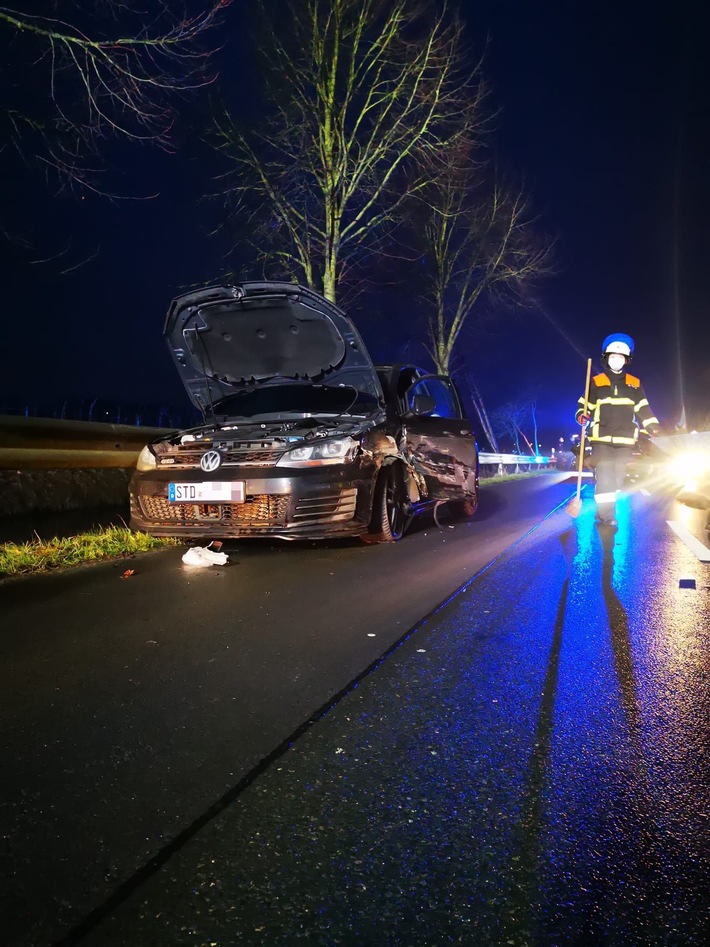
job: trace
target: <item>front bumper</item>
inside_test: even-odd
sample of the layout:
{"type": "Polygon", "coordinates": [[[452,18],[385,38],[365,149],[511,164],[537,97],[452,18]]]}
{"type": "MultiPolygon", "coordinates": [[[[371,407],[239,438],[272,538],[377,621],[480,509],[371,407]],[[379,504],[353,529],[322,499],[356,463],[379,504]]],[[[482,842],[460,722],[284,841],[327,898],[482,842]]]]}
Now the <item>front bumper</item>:
{"type": "Polygon", "coordinates": [[[130,527],[154,536],[195,538],[274,537],[289,539],[357,536],[365,532],[369,524],[376,469],[350,465],[292,470],[284,468],[284,476],[274,476],[275,470],[244,469],[225,477],[224,469],[211,477],[200,470],[184,470],[135,472],[129,486],[131,515],[130,527]],[[245,503],[171,503],[168,498],[168,485],[172,482],[202,482],[211,479],[215,480],[234,479],[245,484],[245,503]]]}

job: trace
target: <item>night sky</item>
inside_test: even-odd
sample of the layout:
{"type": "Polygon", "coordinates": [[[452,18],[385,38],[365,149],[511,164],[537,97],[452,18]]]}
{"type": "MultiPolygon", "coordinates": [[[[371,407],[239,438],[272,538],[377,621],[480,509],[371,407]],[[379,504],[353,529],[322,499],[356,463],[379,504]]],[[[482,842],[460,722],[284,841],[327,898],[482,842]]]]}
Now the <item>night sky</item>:
{"type": "MultiPolygon", "coordinates": [[[[710,86],[704,43],[710,19],[700,3],[655,5],[633,0],[587,4],[522,0],[467,0],[462,6],[479,50],[489,37],[484,70],[498,115],[494,146],[497,163],[523,178],[545,229],[556,237],[556,274],[546,281],[542,294],[543,312],[504,313],[482,333],[469,332],[458,355],[469,359],[489,410],[525,391],[536,391],[548,446],[574,430],[573,407],[583,387],[586,356],[597,358],[602,339],[611,331],[629,332],[637,341],[634,365],[663,424],[671,428],[680,413],[680,380],[674,314],[674,262],[677,258],[683,379],[688,407],[698,424],[710,413],[710,290],[705,270],[709,252],[710,178],[708,174],[710,86]]],[[[70,199],[23,180],[1,182],[4,205],[42,237],[36,257],[67,251],[47,264],[30,264],[27,249],[3,243],[2,262],[5,305],[0,411],[39,401],[97,397],[150,404],[183,402],[182,391],[160,333],[170,297],[188,287],[218,278],[225,265],[223,244],[208,233],[218,220],[218,204],[203,199],[212,171],[205,153],[189,145],[173,156],[149,148],[113,150],[110,156],[121,168],[124,193],[159,196],[143,200],[70,199]]],[[[380,297],[351,311],[375,360],[404,358],[426,365],[424,350],[414,339],[403,349],[400,340],[417,333],[393,322],[383,333],[380,297]]],[[[250,98],[250,73],[241,56],[238,1],[227,15],[220,66],[227,96],[250,98]]],[[[409,310],[406,285],[389,304],[398,317],[409,310]]],[[[197,104],[184,106],[189,124],[200,117],[197,104]]]]}

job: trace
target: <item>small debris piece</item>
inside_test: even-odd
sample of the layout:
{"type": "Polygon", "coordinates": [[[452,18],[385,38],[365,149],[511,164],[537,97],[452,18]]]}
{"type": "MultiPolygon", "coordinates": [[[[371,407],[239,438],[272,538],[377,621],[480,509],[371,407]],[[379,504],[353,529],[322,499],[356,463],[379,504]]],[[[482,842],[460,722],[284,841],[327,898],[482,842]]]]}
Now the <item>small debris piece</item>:
{"type": "Polygon", "coordinates": [[[134,576],[136,573],[134,569],[127,569],[121,574],[121,578],[124,579],[134,576]]]}

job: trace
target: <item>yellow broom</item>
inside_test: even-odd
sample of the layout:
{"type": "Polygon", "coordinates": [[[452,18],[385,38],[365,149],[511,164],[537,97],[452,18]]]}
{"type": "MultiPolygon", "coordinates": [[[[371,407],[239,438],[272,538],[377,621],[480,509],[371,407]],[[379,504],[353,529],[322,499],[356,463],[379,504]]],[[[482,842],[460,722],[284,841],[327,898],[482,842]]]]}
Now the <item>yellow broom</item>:
{"type": "MultiPolygon", "coordinates": [[[[570,501],[566,508],[566,512],[575,519],[581,513],[581,488],[585,455],[585,442],[586,424],[583,424],[581,432],[580,444],[578,462],[576,495],[574,499],[570,501]]],[[[591,373],[592,359],[587,360],[587,367],[584,399],[583,414],[587,416],[591,373]]]]}

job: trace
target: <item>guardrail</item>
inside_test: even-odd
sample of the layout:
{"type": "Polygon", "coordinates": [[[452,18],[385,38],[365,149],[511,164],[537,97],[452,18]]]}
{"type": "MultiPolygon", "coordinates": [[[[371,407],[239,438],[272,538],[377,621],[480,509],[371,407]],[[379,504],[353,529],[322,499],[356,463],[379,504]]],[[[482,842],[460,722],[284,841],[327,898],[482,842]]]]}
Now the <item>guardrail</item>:
{"type": "MultiPolygon", "coordinates": [[[[126,468],[134,466],[139,452],[146,443],[170,431],[166,428],[140,427],[99,422],[76,421],[13,416],[0,416],[0,469],[31,469],[126,468]]],[[[496,466],[502,474],[507,467],[541,467],[550,465],[554,460],[548,456],[535,456],[480,452],[479,461],[482,466],[496,466]]]]}
{"type": "Polygon", "coordinates": [[[493,466],[497,468],[498,475],[503,475],[508,467],[513,467],[515,472],[519,472],[522,467],[528,469],[532,467],[542,468],[553,465],[555,462],[554,458],[546,455],[522,455],[512,454],[479,452],[479,464],[482,466],[493,466]]]}
{"type": "Polygon", "coordinates": [[[139,452],[146,443],[158,436],[169,433],[169,428],[139,427],[98,422],[88,422],[13,416],[0,416],[0,469],[15,469],[20,470],[128,468],[134,466],[139,452]]]}

